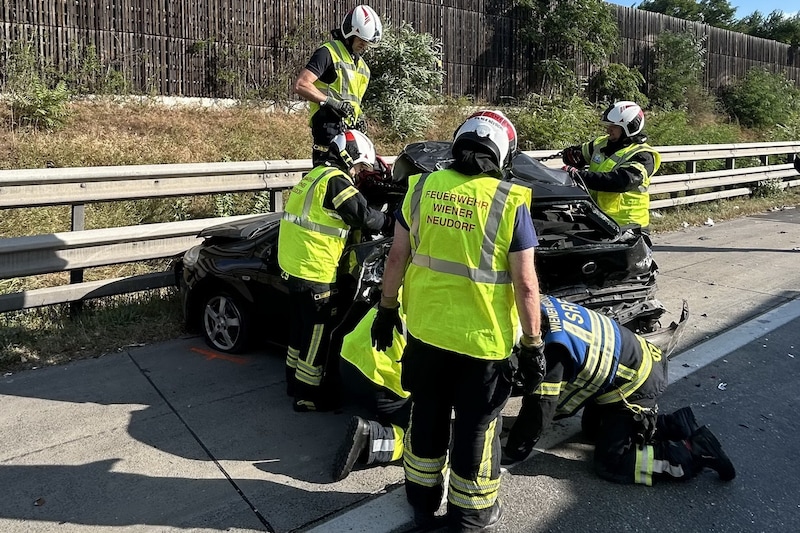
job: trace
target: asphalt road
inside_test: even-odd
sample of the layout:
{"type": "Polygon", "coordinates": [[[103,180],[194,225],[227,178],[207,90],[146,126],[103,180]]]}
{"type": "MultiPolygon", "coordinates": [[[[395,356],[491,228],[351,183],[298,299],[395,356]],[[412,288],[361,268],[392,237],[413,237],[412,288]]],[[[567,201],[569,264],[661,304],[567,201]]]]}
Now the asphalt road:
{"type": "MultiPolygon", "coordinates": [[[[149,346],[123,348],[120,353],[57,367],[0,377],[0,532],[184,531],[408,531],[410,512],[403,500],[401,468],[396,465],[359,470],[340,483],[330,483],[328,472],[350,412],[294,414],[284,393],[282,353],[267,348],[236,358],[209,351],[198,337],[149,346]]],[[[614,485],[593,477],[588,460],[591,448],[573,435],[575,423],[559,423],[548,435],[546,449],[507,472],[501,489],[506,511],[500,531],[800,531],[800,470],[793,458],[797,443],[797,348],[800,233],[795,209],[655,236],[660,298],[676,315],[684,298],[693,312],[673,366],[677,378],[661,402],[664,410],[692,404],[700,422],[711,426],[738,467],[737,480],[724,484],[709,472],[688,483],[667,483],[648,488],[614,485]]],[[[511,401],[505,412],[512,417],[517,404],[511,401]]]]}

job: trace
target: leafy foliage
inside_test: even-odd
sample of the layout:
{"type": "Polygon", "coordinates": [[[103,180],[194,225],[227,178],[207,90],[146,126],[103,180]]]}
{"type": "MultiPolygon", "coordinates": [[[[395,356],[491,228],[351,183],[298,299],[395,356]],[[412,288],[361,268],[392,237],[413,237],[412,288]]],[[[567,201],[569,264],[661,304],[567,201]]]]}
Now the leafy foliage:
{"type": "MultiPolygon", "coordinates": [[[[520,29],[524,38],[542,51],[551,52],[550,47],[564,43],[576,53],[580,53],[589,63],[598,64],[617,49],[619,37],[618,27],[611,7],[601,0],[566,0],[553,3],[537,0],[520,0],[519,5],[523,11],[520,18],[523,25],[520,29]]],[[[546,52],[545,56],[552,55],[546,52]]]]}
{"type": "Polygon", "coordinates": [[[786,16],[780,9],[772,12],[767,16],[763,15],[759,10],[737,21],[733,29],[736,31],[759,37],[773,40],[789,44],[795,47],[800,46],[800,12],[792,16],[786,16]]]}
{"type": "Polygon", "coordinates": [[[636,101],[641,107],[646,107],[650,101],[639,89],[644,86],[646,82],[640,71],[618,63],[611,63],[597,71],[590,79],[587,89],[587,93],[594,102],[612,102],[622,100],[636,101]]]}
{"type": "Polygon", "coordinates": [[[654,47],[656,58],[650,95],[652,101],[658,105],[670,108],[684,107],[687,103],[687,91],[691,88],[699,88],[701,77],[705,64],[705,51],[704,42],[693,34],[688,32],[684,33],[664,32],[656,40],[654,47]]]}
{"type": "Polygon", "coordinates": [[[706,23],[712,26],[729,29],[735,24],[735,14],[736,8],[732,6],[728,0],[702,0],[698,2],[694,0],[645,0],[636,7],[643,10],[651,11],[686,20],[706,23]]]}
{"type": "Polygon", "coordinates": [[[376,117],[400,139],[419,134],[432,123],[427,112],[422,106],[435,100],[440,90],[443,77],[441,58],[441,45],[429,34],[416,32],[410,24],[404,22],[397,26],[386,24],[380,46],[370,51],[366,59],[371,71],[371,81],[364,100],[365,113],[369,117],[376,117]]]}
{"type": "Polygon", "coordinates": [[[506,113],[515,125],[519,136],[519,145],[522,150],[557,149],[576,144],[601,133],[602,129],[599,123],[600,112],[585,100],[577,96],[561,99],[552,99],[532,94],[522,106],[509,109],[506,113]]]}
{"type": "Polygon", "coordinates": [[[65,83],[55,78],[53,69],[45,69],[39,65],[39,59],[32,43],[17,43],[11,51],[6,64],[5,85],[2,89],[8,95],[12,114],[11,119],[13,124],[21,126],[29,125],[35,128],[51,130],[63,125],[69,115],[67,107],[69,92],[65,83]]]}
{"type": "Polygon", "coordinates": [[[728,112],[742,124],[749,127],[764,127],[782,123],[798,111],[800,104],[800,92],[784,74],[774,74],[763,68],[755,67],[750,69],[744,78],[721,92],[721,99],[728,112]]]}

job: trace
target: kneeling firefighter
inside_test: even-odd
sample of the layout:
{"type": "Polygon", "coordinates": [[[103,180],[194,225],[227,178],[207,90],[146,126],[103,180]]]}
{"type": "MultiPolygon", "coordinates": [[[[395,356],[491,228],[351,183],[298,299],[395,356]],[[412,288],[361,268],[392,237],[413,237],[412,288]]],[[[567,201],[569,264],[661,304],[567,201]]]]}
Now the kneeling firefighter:
{"type": "MultiPolygon", "coordinates": [[[[403,439],[410,419],[411,403],[408,399],[409,393],[401,387],[401,358],[407,342],[402,327],[397,327],[392,323],[393,342],[384,352],[374,348],[371,339],[371,327],[377,315],[377,305],[366,314],[353,331],[343,338],[339,370],[342,388],[355,403],[369,413],[370,419],[354,416],[350,419],[344,439],[336,456],[332,476],[336,482],[347,477],[356,463],[365,465],[388,463],[401,459],[403,455],[403,439]]],[[[401,305],[397,316],[404,323],[405,315],[401,305]]]]}
{"type": "Polygon", "coordinates": [[[584,406],[582,425],[585,433],[595,440],[594,465],[599,477],[615,482],[651,485],[654,478],[690,479],[706,468],[714,469],[725,482],[735,478],[735,469],[716,438],[706,426],[699,427],[689,406],[668,415],[658,414],[657,398],[665,391],[668,382],[667,361],[660,349],[604,315],[556,298],[542,297],[542,320],[547,366],[544,381],[527,389],[518,418],[513,425],[504,449],[503,463],[509,464],[526,458],[551,420],[571,416],[584,406]]]}

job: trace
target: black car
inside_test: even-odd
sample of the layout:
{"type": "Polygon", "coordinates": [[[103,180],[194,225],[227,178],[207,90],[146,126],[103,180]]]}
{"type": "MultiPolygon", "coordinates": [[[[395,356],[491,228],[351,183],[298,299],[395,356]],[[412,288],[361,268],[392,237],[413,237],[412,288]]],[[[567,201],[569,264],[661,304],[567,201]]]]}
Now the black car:
{"type": "MultiPolygon", "coordinates": [[[[531,214],[540,242],[536,252],[541,291],[580,304],[608,315],[630,329],[646,336],[668,351],[673,348],[688,315],[685,305],[680,321],[664,328],[659,321],[665,309],[655,297],[657,269],[647,237],[636,227],[621,228],[598,208],[585,189],[564,171],[552,169],[523,153],[517,153],[505,178],[533,190],[531,214]]],[[[210,346],[222,352],[241,352],[253,339],[286,346],[288,326],[286,312],[288,294],[277,260],[277,247],[280,213],[271,213],[205,229],[199,235],[204,241],[188,251],[176,264],[176,276],[182,290],[187,328],[201,331],[210,346]]],[[[383,264],[391,242],[391,236],[378,236],[349,245],[344,255],[336,288],[337,325],[332,334],[331,350],[337,350],[337,341],[357,323],[379,296],[383,264]]],[[[361,189],[372,205],[394,210],[405,193],[408,175],[439,169],[448,164],[450,142],[422,142],[408,145],[390,170],[385,166],[363,182],[361,189]]]]}

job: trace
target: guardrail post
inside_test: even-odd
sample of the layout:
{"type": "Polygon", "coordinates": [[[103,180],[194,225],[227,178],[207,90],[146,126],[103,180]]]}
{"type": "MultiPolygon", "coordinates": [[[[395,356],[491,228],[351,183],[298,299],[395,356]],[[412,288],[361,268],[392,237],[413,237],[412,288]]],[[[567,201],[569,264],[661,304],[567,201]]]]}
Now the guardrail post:
{"type": "Polygon", "coordinates": [[[271,189],[269,192],[270,210],[273,212],[280,212],[284,210],[283,199],[283,191],[279,190],[271,189]]]}
{"type": "MultiPolygon", "coordinates": [[[[73,204],[71,207],[71,231],[81,231],[85,229],[85,204],[73,204]]],[[[82,283],[84,279],[84,269],[76,269],[70,271],[70,284],[82,283]]],[[[75,316],[81,313],[83,306],[83,302],[79,300],[70,303],[70,316],[75,316]]]]}
{"type": "MultiPolygon", "coordinates": [[[[697,173],[697,161],[691,160],[693,161],[685,161],[685,172],[690,174],[697,173]]],[[[681,195],[681,191],[675,191],[670,194],[670,198],[676,198],[681,195]]],[[[694,194],[694,191],[689,190],[684,192],[684,196],[689,196],[694,194]]]]}
{"type": "MultiPolygon", "coordinates": [[[[730,157],[725,159],[725,170],[732,170],[736,168],[735,163],[735,157],[730,157]]],[[[734,184],[732,185],[724,186],[720,187],[720,190],[728,190],[733,189],[738,186],[734,184]]]]}

